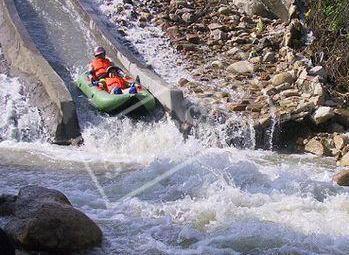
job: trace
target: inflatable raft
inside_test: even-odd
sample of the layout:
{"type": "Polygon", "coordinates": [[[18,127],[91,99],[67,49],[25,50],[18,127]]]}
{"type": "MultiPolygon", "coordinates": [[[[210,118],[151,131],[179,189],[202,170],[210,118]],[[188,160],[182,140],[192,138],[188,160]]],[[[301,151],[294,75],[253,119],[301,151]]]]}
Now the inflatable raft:
{"type": "Polygon", "coordinates": [[[156,106],[156,102],[154,96],[146,89],[138,86],[136,94],[128,94],[129,89],[123,90],[123,94],[118,95],[110,94],[103,90],[99,90],[97,87],[93,86],[88,76],[88,71],[87,73],[82,74],[76,82],[77,87],[86,95],[92,105],[102,112],[112,113],[113,112],[120,112],[124,111],[129,112],[136,111],[140,109],[150,112],[154,110],[156,106]]]}

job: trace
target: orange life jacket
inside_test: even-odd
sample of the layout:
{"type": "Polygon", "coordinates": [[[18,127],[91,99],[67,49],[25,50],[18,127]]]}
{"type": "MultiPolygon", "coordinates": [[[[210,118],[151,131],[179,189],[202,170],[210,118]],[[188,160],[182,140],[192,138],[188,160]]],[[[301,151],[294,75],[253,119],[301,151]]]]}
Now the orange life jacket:
{"type": "Polygon", "coordinates": [[[92,61],[91,65],[92,67],[92,74],[94,79],[97,80],[101,78],[106,75],[107,75],[107,68],[111,66],[112,64],[110,60],[106,58],[96,58],[92,61]]]}
{"type": "Polygon", "coordinates": [[[127,83],[123,78],[119,77],[111,77],[113,78],[108,77],[106,78],[105,79],[106,86],[107,88],[107,92],[110,93],[114,87],[115,88],[126,89],[127,87],[127,83]]]}

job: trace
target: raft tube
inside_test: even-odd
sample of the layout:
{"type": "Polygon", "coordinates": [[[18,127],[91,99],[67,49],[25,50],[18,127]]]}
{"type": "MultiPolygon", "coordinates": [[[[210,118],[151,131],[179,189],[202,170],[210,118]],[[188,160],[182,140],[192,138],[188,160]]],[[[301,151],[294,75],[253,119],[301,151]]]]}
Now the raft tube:
{"type": "Polygon", "coordinates": [[[97,87],[93,86],[88,76],[88,72],[84,72],[79,78],[76,82],[77,87],[86,95],[92,105],[100,111],[109,113],[116,112],[120,112],[125,111],[126,113],[136,111],[140,109],[140,108],[145,109],[148,113],[154,110],[156,106],[156,102],[154,97],[146,88],[137,89],[138,93],[134,94],[129,94],[128,90],[123,90],[123,94],[118,95],[112,94],[107,93],[106,91],[97,89],[97,87]]]}

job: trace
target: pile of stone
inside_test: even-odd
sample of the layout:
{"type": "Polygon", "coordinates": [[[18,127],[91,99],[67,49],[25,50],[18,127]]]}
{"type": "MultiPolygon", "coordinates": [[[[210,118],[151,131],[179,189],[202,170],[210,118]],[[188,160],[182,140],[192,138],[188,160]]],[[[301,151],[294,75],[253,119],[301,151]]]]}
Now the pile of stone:
{"type": "Polygon", "coordinates": [[[0,195],[0,217],[4,217],[6,223],[4,230],[8,236],[12,239],[14,244],[17,244],[19,249],[23,249],[28,251],[45,252],[56,254],[70,254],[73,252],[81,251],[101,244],[102,238],[102,232],[98,226],[89,218],[84,214],[73,207],[65,195],[58,191],[36,186],[28,186],[20,189],[18,195],[0,195]]]}
{"type": "Polygon", "coordinates": [[[334,134],[328,133],[323,133],[309,139],[299,139],[299,146],[301,146],[301,149],[307,152],[320,156],[324,156],[335,157],[339,166],[349,166],[349,138],[348,134],[332,133],[334,134]]]}
{"type": "Polygon", "coordinates": [[[162,27],[171,40],[176,49],[183,54],[191,65],[192,73],[199,82],[182,82],[178,85],[189,93],[194,93],[199,98],[203,98],[204,104],[210,103],[220,109],[230,111],[242,111],[264,126],[270,125],[271,109],[273,107],[274,114],[280,122],[293,120],[301,121],[312,113],[318,106],[323,104],[325,99],[325,92],[323,88],[324,72],[321,67],[309,67],[306,58],[296,50],[300,46],[304,29],[300,21],[296,18],[289,23],[284,23],[277,19],[273,20],[257,16],[249,16],[236,6],[232,4],[220,4],[224,1],[214,1],[209,4],[204,1],[180,1],[172,0],[162,4],[161,12],[155,16],[155,22],[162,27]],[[236,92],[240,92],[241,97],[236,98],[236,92]]]}
{"type": "MultiPolygon", "coordinates": [[[[341,133],[348,127],[346,123],[348,114],[343,108],[343,103],[340,99],[332,98],[327,94],[326,71],[320,66],[312,66],[310,60],[305,57],[307,48],[304,43],[306,27],[297,17],[297,11],[296,6],[291,6],[287,15],[290,20],[259,16],[245,13],[243,8],[234,4],[240,1],[230,1],[216,0],[212,1],[198,0],[152,0],[144,2],[136,0],[126,0],[124,5],[117,7],[119,13],[128,10],[132,17],[138,21],[140,26],[146,26],[151,23],[161,27],[173,47],[184,57],[188,70],[192,73],[193,80],[180,79],[178,85],[189,97],[194,98],[196,103],[214,113],[218,111],[226,116],[237,113],[253,120],[255,128],[262,132],[275,123],[282,128],[291,122],[302,123],[311,123],[311,133],[304,137],[309,140],[318,133],[341,133]]],[[[118,24],[124,24],[127,31],[127,21],[122,22],[118,20],[118,24]]],[[[122,17],[116,14],[115,19],[122,17]]]]}

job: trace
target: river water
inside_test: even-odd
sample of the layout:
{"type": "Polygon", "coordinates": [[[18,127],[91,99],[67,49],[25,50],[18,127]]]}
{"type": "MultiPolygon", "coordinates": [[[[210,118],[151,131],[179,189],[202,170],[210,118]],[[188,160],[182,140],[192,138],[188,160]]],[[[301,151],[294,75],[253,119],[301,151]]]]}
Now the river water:
{"type": "MultiPolygon", "coordinates": [[[[77,104],[79,118],[85,143],[80,147],[63,147],[45,143],[45,132],[39,112],[26,101],[21,82],[16,78],[0,75],[0,100],[1,104],[0,129],[0,193],[16,193],[21,186],[35,184],[60,190],[67,195],[74,205],[95,220],[103,230],[104,236],[102,247],[86,252],[86,254],[239,254],[349,254],[349,190],[332,184],[331,178],[338,169],[331,159],[319,158],[309,155],[283,155],[268,151],[243,150],[225,146],[217,146],[207,136],[183,138],[173,121],[166,116],[157,121],[145,122],[125,118],[119,119],[100,114],[93,110],[73,86],[69,87],[77,104]]],[[[88,62],[90,49],[94,46],[93,39],[86,34],[87,29],[77,21],[73,9],[63,1],[17,0],[17,6],[35,42],[43,46],[42,51],[45,56],[68,83],[83,69],[88,62]],[[72,30],[67,32],[67,23],[72,30]]]]}

